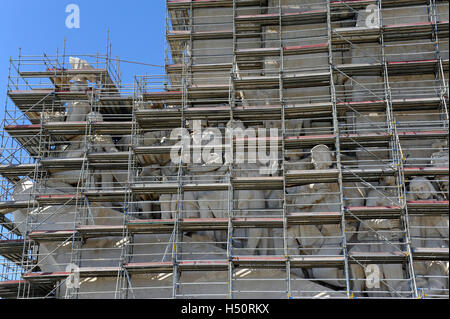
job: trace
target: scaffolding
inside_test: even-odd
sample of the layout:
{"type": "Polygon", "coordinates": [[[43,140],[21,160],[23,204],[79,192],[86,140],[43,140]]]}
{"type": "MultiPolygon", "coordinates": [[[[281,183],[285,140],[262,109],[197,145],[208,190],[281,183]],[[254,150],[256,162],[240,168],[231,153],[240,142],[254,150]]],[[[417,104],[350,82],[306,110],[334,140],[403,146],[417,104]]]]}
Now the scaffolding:
{"type": "Polygon", "coordinates": [[[105,55],[63,56],[20,56],[11,62],[2,138],[0,226],[0,298],[448,298],[448,68],[448,1],[424,0],[305,1],[283,0],[166,0],[166,74],[136,75],[134,84],[122,84],[117,60],[112,59],[109,46],[105,55]],[[276,157],[250,162],[251,150],[255,146],[272,146],[276,157]],[[207,146],[214,151],[207,161],[195,161],[207,146]],[[230,135],[230,128],[243,129],[243,135],[230,135]],[[179,161],[173,161],[173,149],[178,145],[179,161]]]}

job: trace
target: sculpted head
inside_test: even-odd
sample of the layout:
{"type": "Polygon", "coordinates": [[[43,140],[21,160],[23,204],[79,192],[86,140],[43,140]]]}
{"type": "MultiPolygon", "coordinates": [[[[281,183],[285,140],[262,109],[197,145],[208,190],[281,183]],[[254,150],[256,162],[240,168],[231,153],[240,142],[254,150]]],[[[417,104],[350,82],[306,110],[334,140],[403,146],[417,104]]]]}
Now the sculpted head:
{"type": "Polygon", "coordinates": [[[421,177],[416,177],[411,181],[409,186],[410,190],[410,191],[415,198],[419,200],[426,200],[432,198],[435,191],[434,187],[428,179],[421,177]]]}
{"type": "Polygon", "coordinates": [[[311,161],[314,166],[317,170],[330,168],[333,164],[333,154],[327,146],[320,144],[322,145],[318,145],[311,149],[311,161]]]}
{"type": "Polygon", "coordinates": [[[382,176],[380,180],[381,184],[385,186],[395,186],[396,184],[396,180],[395,176],[382,176]]]}

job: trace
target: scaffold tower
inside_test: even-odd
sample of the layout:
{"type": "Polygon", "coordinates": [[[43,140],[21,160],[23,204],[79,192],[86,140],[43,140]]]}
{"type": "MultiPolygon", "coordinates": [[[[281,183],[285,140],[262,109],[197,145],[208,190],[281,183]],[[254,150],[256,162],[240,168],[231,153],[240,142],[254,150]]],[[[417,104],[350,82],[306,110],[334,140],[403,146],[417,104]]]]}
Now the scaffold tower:
{"type": "Polygon", "coordinates": [[[109,43],[105,54],[20,56],[10,60],[7,94],[2,124],[0,176],[0,298],[202,298],[257,299],[448,298],[449,103],[449,1],[429,0],[166,0],[165,72],[154,71],[134,76],[134,83],[121,83],[120,59],[112,59],[109,43]]]}

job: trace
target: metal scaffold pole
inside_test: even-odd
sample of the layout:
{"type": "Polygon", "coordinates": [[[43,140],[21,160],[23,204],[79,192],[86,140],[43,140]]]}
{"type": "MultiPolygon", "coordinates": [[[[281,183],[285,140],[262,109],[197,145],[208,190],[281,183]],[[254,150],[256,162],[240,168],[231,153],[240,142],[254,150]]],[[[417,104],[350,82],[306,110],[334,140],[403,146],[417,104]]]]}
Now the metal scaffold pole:
{"type": "Polygon", "coordinates": [[[287,192],[286,177],[287,170],[285,162],[286,160],[285,147],[285,140],[287,136],[286,131],[286,115],[284,97],[284,86],[283,82],[284,66],[284,50],[283,27],[283,8],[282,1],[278,0],[279,22],[279,46],[280,50],[279,75],[279,101],[281,108],[281,136],[282,146],[281,161],[282,165],[281,169],[283,176],[283,203],[282,201],[283,209],[283,251],[286,262],[286,291],[288,300],[292,298],[291,277],[291,265],[288,243],[289,231],[288,233],[287,202],[286,196],[287,192]]]}
{"type": "MultiPolygon", "coordinates": [[[[389,74],[387,64],[385,49],[384,34],[383,30],[381,30],[380,42],[381,42],[383,69],[384,90],[386,106],[386,116],[387,125],[391,138],[390,142],[391,156],[394,168],[397,172],[396,177],[397,192],[399,205],[402,209],[400,220],[403,227],[404,244],[406,245],[406,256],[408,259],[406,275],[409,276],[410,284],[413,296],[417,298],[418,294],[415,274],[414,269],[412,250],[411,245],[410,228],[409,224],[410,220],[408,213],[406,198],[406,187],[403,163],[405,161],[405,157],[402,152],[402,147],[400,142],[396,125],[397,121],[394,114],[392,106],[392,95],[389,80],[389,74]]],[[[383,25],[382,0],[377,0],[378,4],[379,24],[381,26],[383,25]]]]}
{"type": "MultiPolygon", "coordinates": [[[[234,267],[233,263],[234,247],[235,242],[234,237],[233,219],[235,212],[235,191],[233,186],[234,170],[234,145],[233,134],[225,128],[224,134],[230,134],[225,136],[225,141],[228,141],[228,146],[226,143],[225,156],[225,165],[228,165],[227,182],[228,182],[227,197],[227,215],[228,219],[227,234],[227,270],[228,287],[227,288],[227,299],[234,299],[234,267]],[[227,159],[227,153],[229,156],[227,159]]],[[[234,84],[238,71],[238,67],[236,58],[237,34],[236,24],[237,8],[237,0],[233,0],[232,15],[233,32],[232,45],[233,55],[232,66],[229,77],[229,119],[231,124],[234,120],[234,111],[236,104],[236,93],[234,84]]]]}
{"type": "Polygon", "coordinates": [[[330,81],[330,90],[333,112],[333,129],[335,137],[336,159],[336,165],[338,169],[339,202],[341,219],[340,223],[342,235],[342,253],[344,257],[344,271],[346,286],[346,293],[348,298],[352,297],[350,278],[350,273],[348,257],[347,237],[345,213],[346,209],[344,202],[344,197],[343,178],[341,156],[340,127],[339,123],[336,103],[337,103],[335,87],[334,83],[335,79],[333,53],[333,41],[332,18],[332,14],[330,4],[330,0],[327,0],[327,25],[329,49],[329,59],[330,81]]]}

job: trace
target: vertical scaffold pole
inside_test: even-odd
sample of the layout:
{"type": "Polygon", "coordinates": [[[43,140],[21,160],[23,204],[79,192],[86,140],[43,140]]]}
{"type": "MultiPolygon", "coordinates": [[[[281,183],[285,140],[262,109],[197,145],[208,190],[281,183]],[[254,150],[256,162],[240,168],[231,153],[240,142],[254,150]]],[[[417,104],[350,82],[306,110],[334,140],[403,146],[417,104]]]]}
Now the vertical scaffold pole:
{"type": "Polygon", "coordinates": [[[334,79],[334,70],[333,47],[333,38],[331,10],[330,0],[327,0],[327,23],[329,64],[330,80],[330,90],[332,106],[333,120],[333,127],[335,139],[336,162],[336,166],[338,170],[338,179],[341,222],[342,244],[342,253],[344,257],[344,272],[346,284],[346,293],[348,298],[352,298],[350,279],[350,271],[348,257],[348,252],[346,230],[346,225],[345,212],[346,210],[344,202],[344,195],[341,154],[340,141],[340,131],[337,107],[337,100],[334,79]]]}
{"type": "Polygon", "coordinates": [[[439,81],[440,85],[440,96],[442,112],[443,127],[448,133],[449,129],[449,118],[447,101],[448,99],[448,86],[446,82],[446,78],[443,65],[442,55],[440,51],[440,43],[438,31],[438,16],[437,9],[436,0],[430,0],[429,7],[429,20],[433,28],[432,39],[435,49],[435,57],[438,64],[436,72],[436,81],[439,81]]]}
{"type": "Polygon", "coordinates": [[[399,138],[396,125],[397,124],[393,110],[392,103],[392,94],[389,82],[388,64],[385,49],[386,47],[384,39],[383,20],[382,8],[383,8],[382,0],[377,0],[378,8],[379,25],[381,28],[380,38],[382,55],[384,91],[386,106],[386,117],[389,133],[391,137],[390,142],[391,157],[393,160],[394,167],[396,174],[396,185],[398,186],[397,193],[399,205],[401,208],[400,222],[404,231],[404,243],[406,246],[406,255],[408,262],[406,271],[406,275],[409,277],[410,285],[413,297],[418,298],[418,293],[414,269],[412,252],[408,211],[406,199],[406,189],[403,162],[405,160],[399,138]]]}
{"type": "MultiPolygon", "coordinates": [[[[234,230],[233,226],[234,208],[234,189],[233,185],[234,151],[234,147],[233,135],[231,134],[225,138],[229,143],[226,147],[225,152],[230,155],[230,158],[224,157],[230,161],[224,163],[228,165],[228,207],[227,211],[228,219],[227,249],[228,271],[228,288],[227,299],[234,299],[233,291],[234,273],[233,258],[234,230]]],[[[232,16],[233,30],[232,48],[233,52],[232,68],[230,72],[229,87],[229,114],[230,122],[234,120],[234,109],[236,102],[235,84],[234,81],[238,66],[237,65],[236,51],[237,41],[236,19],[237,13],[236,0],[233,0],[232,16]]],[[[225,134],[229,133],[225,128],[225,134]]]]}
{"type": "Polygon", "coordinates": [[[285,153],[286,123],[284,93],[284,84],[283,80],[284,68],[284,59],[283,26],[283,10],[282,1],[278,0],[279,16],[279,49],[280,53],[279,58],[279,101],[281,109],[281,160],[282,166],[281,168],[283,176],[283,201],[282,205],[283,213],[283,251],[286,263],[285,267],[286,275],[286,295],[288,299],[292,299],[291,282],[291,267],[288,243],[288,235],[287,204],[286,195],[287,191],[286,178],[285,153]]]}

